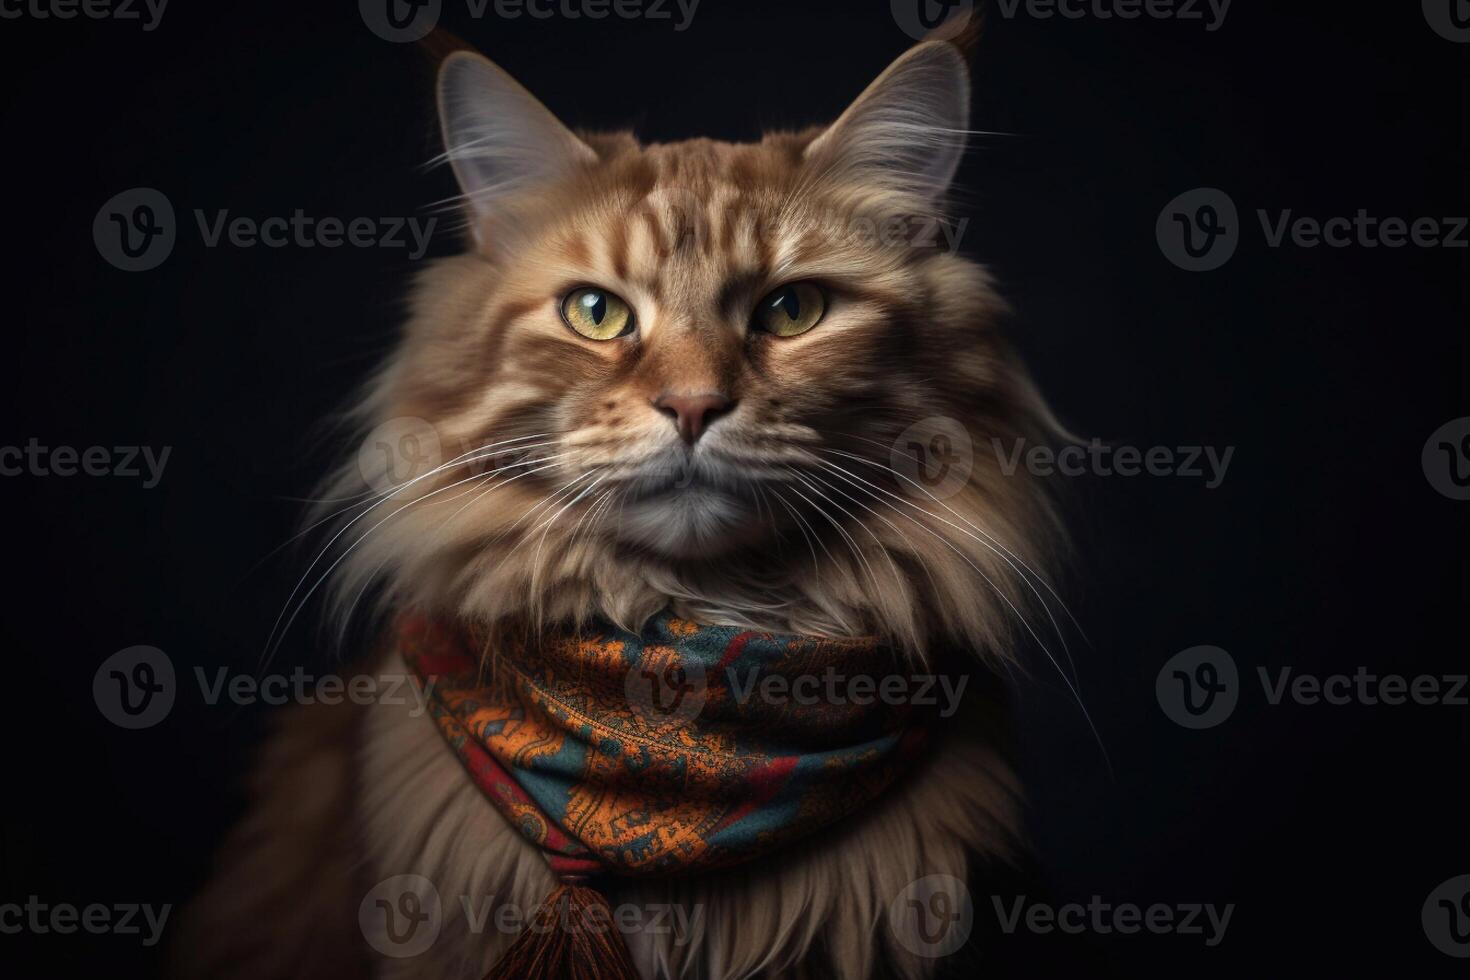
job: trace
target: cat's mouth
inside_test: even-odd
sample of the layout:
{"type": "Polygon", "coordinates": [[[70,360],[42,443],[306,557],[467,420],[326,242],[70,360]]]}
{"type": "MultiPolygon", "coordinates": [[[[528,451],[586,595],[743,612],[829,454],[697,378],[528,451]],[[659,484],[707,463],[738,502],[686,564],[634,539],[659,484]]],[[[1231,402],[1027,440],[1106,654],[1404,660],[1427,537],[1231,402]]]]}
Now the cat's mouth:
{"type": "Polygon", "coordinates": [[[754,494],[750,486],[753,475],[750,468],[722,454],[718,455],[707,452],[667,451],[615,470],[611,474],[615,482],[621,485],[623,495],[629,503],[642,503],[705,495],[724,495],[745,500],[754,494]]]}
{"type": "Polygon", "coordinates": [[[755,535],[761,528],[754,492],[747,482],[720,471],[724,468],[682,460],[679,466],[660,466],[628,478],[623,491],[623,501],[616,524],[616,534],[625,540],[673,556],[708,555],[731,548],[755,535]]]}
{"type": "Polygon", "coordinates": [[[704,556],[725,551],[750,537],[756,529],[756,510],[739,494],[705,484],[674,488],[629,500],[619,515],[616,533],[624,539],[668,555],[683,557],[704,556]]]}
{"type": "Polygon", "coordinates": [[[725,482],[698,475],[687,474],[674,478],[639,479],[631,482],[626,495],[630,504],[669,503],[682,498],[686,501],[704,496],[727,496],[733,498],[743,498],[744,494],[725,482]]]}

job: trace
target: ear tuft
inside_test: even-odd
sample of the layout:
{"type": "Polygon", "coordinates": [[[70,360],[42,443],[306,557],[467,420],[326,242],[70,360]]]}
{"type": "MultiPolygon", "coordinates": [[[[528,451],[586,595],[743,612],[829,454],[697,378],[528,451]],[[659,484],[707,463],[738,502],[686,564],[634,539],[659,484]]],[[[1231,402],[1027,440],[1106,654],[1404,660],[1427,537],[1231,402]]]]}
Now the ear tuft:
{"type": "Polygon", "coordinates": [[[437,24],[428,34],[416,42],[416,46],[433,71],[437,71],[451,54],[460,51],[477,53],[471,44],[437,24]]]}
{"type": "Polygon", "coordinates": [[[439,67],[437,97],[446,158],[452,165],[472,217],[481,218],[492,211],[498,198],[555,178],[597,160],[596,154],[559,121],[544,105],[499,67],[477,53],[461,50],[450,53],[439,67]]]}
{"type": "Polygon", "coordinates": [[[976,8],[971,10],[956,13],[924,37],[925,41],[943,41],[955,46],[968,62],[974,55],[982,35],[985,23],[985,8],[976,8]]]}
{"type": "Polygon", "coordinates": [[[970,82],[968,68],[958,48],[946,39],[922,42],[893,62],[825,132],[808,145],[806,156],[811,165],[835,179],[863,182],[931,203],[945,193],[963,156],[969,116],[970,82]]]}

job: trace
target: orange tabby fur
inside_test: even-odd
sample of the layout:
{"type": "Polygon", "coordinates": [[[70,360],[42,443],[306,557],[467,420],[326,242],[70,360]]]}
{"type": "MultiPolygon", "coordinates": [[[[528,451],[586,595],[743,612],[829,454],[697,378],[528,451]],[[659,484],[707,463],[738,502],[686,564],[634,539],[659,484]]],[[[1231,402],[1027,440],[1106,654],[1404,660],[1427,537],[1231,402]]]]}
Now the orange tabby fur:
{"type": "MultiPolygon", "coordinates": [[[[665,606],[692,620],[828,635],[881,634],[900,651],[904,669],[942,646],[970,650],[991,666],[1009,656],[1044,585],[1037,573],[1056,528],[1045,495],[1022,473],[1003,475],[988,440],[1045,439],[1055,425],[997,328],[1004,308],[981,267],[935,248],[876,240],[868,231],[942,213],[943,193],[958,162],[968,104],[968,75],[955,43],[931,39],[899,59],[833,126],[738,145],[707,140],[644,146],[627,134],[574,136],[500,70],[472,53],[451,54],[440,78],[449,159],[464,189],[472,249],[435,264],[417,279],[406,336],[357,413],[366,429],[398,417],[424,420],[443,446],[438,468],[377,498],[355,458],[326,497],[366,496],[380,505],[363,520],[344,519],[333,586],[344,614],[374,585],[384,608],[411,606],[492,625],[534,627],[604,616],[631,630],[665,606]],[[892,469],[894,443],[909,425],[936,416],[961,423],[978,447],[967,484],[942,501],[892,469]],[[788,339],[751,331],[751,309],[771,289],[797,280],[821,283],[830,305],[816,329],[788,339]],[[572,333],[557,310],[568,289],[589,285],[613,291],[637,312],[635,335],[598,343],[572,333]],[[671,393],[709,393],[734,404],[690,447],[654,404],[671,393]]],[[[544,861],[479,797],[428,719],[374,705],[348,726],[298,726],[281,744],[315,739],[315,751],[276,751],[265,797],[193,913],[184,951],[211,976],[291,976],[325,956],[351,974],[366,948],[316,925],[355,915],[356,888],[404,872],[428,876],[445,896],[489,896],[531,905],[551,887],[544,861]],[[269,910],[280,893],[310,894],[332,909],[304,922],[269,910]],[[296,853],[328,827],[354,844],[354,856],[296,853]],[[288,817],[293,801],[326,791],[337,797],[288,817]],[[352,774],[317,775],[324,761],[352,756],[352,774]],[[229,944],[214,940],[226,922],[243,931],[229,944]]],[[[975,857],[1007,854],[1018,835],[1015,779],[975,719],[998,709],[975,698],[929,762],[896,796],[788,860],[680,882],[628,885],[627,894],[701,909],[699,931],[681,943],[641,935],[631,945],[647,977],[926,977],[936,963],[905,952],[887,908],[909,881],[938,871],[964,880],[975,857]]],[[[479,977],[510,938],[471,930],[453,901],[440,941],[420,958],[374,961],[373,976],[479,977]]]]}

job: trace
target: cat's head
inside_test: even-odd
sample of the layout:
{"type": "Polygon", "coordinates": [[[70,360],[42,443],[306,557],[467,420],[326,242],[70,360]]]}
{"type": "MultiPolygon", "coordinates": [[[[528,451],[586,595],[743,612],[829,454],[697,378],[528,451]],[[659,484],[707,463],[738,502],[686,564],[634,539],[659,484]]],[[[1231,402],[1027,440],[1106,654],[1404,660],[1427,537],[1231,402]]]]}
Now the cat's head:
{"type": "MultiPolygon", "coordinates": [[[[391,603],[438,607],[483,620],[612,618],[630,629],[667,604],[698,619],[834,634],[879,633],[913,650],[940,636],[998,649],[1034,583],[1027,581],[1049,510],[1024,473],[1003,474],[991,446],[1043,433],[1048,416],[996,329],[1002,307],[982,269],[944,249],[943,204],[965,147],[970,81],[958,46],[931,39],[902,55],[830,126],[739,145],[702,139],[643,146],[630,134],[574,134],[504,71],[476,53],[456,52],[441,65],[437,91],[446,152],[462,191],[470,248],[419,277],[405,338],[362,407],[369,427],[407,418],[432,429],[436,466],[376,497],[341,541],[352,549],[337,579],[344,599],[378,579],[391,603]],[[927,467],[955,464],[967,472],[941,496],[926,485],[927,467]]],[[[358,462],[344,470],[339,492],[383,487],[358,462]]]]}

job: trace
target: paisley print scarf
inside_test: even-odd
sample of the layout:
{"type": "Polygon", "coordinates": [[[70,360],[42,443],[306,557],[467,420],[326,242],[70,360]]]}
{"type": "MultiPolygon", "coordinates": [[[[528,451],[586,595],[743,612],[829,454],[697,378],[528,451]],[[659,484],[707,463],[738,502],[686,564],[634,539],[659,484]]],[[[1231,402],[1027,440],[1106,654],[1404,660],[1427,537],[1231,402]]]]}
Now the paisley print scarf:
{"type": "MultiPolygon", "coordinates": [[[[404,660],[430,693],[429,712],[472,778],[502,815],[542,851],[564,885],[542,908],[599,901],[583,883],[593,875],[669,875],[713,869],[752,860],[827,827],[874,802],[916,760],[929,728],[916,709],[877,696],[876,680],[896,669],[893,652],[871,639],[826,639],[695,624],[663,613],[637,634],[604,624],[527,643],[498,642],[491,657],[475,631],[412,615],[401,617],[396,634],[404,660]],[[832,678],[874,678],[873,686],[843,685],[845,695],[866,689],[870,696],[830,696],[832,678]]],[[[551,929],[537,939],[525,932],[490,976],[635,976],[624,949],[549,950],[551,929]],[[549,963],[579,956],[602,960],[602,966],[549,963]]]]}

